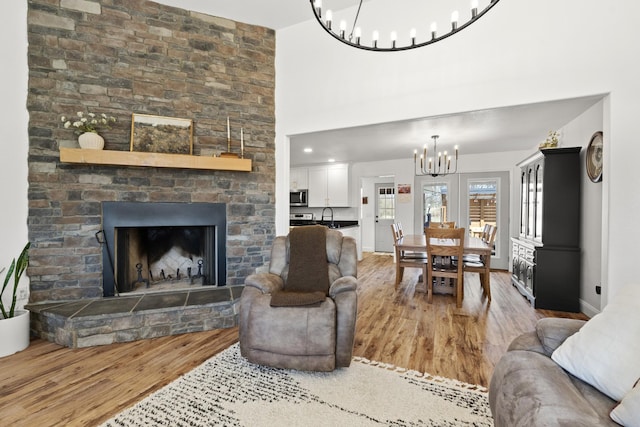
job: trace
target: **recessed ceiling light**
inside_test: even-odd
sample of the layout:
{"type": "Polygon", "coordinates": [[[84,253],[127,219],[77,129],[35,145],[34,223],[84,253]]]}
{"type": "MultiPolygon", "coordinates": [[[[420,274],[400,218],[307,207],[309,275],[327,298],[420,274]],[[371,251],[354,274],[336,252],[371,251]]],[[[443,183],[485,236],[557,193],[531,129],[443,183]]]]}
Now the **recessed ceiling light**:
{"type": "Polygon", "coordinates": [[[304,148],[303,152],[304,151],[306,153],[311,153],[313,151],[312,148],[304,148]]]}
{"type": "Polygon", "coordinates": [[[328,162],[335,162],[335,159],[331,158],[330,159],[329,157],[328,162]]]}

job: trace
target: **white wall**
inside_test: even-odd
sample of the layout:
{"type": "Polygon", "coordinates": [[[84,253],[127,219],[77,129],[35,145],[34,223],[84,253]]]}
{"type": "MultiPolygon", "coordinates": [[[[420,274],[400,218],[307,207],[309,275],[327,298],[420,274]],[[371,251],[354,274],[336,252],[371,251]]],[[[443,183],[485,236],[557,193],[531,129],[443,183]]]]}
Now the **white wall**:
{"type": "MultiPolygon", "coordinates": [[[[602,199],[603,183],[592,183],[586,173],[586,169],[583,165],[581,184],[581,240],[580,244],[582,256],[581,269],[581,297],[582,311],[592,317],[601,308],[601,296],[596,294],[595,287],[603,281],[601,264],[602,254],[602,199]]],[[[581,164],[585,165],[586,148],[593,134],[603,129],[603,115],[604,101],[601,101],[586,111],[561,129],[561,146],[579,146],[583,147],[581,154],[581,164]]]]}
{"type": "MultiPolygon", "coordinates": [[[[411,234],[415,233],[415,197],[419,188],[419,180],[414,175],[413,157],[405,159],[376,162],[355,163],[352,167],[351,172],[352,193],[358,193],[361,181],[365,183],[363,196],[368,196],[371,201],[374,197],[374,182],[393,182],[397,185],[408,183],[412,185],[412,190],[410,203],[396,203],[396,220],[402,223],[406,234],[411,234]],[[373,179],[382,175],[390,175],[394,178],[384,179],[373,179]]],[[[510,173],[511,179],[510,187],[516,189],[520,188],[517,182],[519,178],[515,164],[530,155],[535,148],[530,151],[518,151],[469,155],[460,155],[458,171],[462,173],[483,172],[506,171],[510,173]]],[[[362,222],[361,226],[363,251],[373,251],[375,219],[374,205],[372,203],[362,208],[362,222]]],[[[513,212],[518,212],[518,201],[511,197],[510,210],[510,217],[514,216],[513,212]]],[[[519,225],[510,221],[510,235],[517,235],[519,225]]],[[[351,199],[356,207],[360,201],[356,198],[351,199]]]]}
{"type": "MultiPolygon", "coordinates": [[[[604,2],[593,0],[539,0],[533,8],[530,2],[513,0],[499,3],[481,20],[459,34],[428,47],[404,52],[386,53],[360,51],[337,42],[327,35],[312,21],[278,31],[276,53],[276,151],[289,148],[284,143],[287,135],[398,120],[600,94],[611,94],[605,105],[604,132],[603,235],[602,252],[604,271],[602,303],[622,284],[636,280],[631,269],[636,257],[632,242],[640,240],[640,227],[629,227],[633,220],[632,213],[640,211],[640,194],[636,190],[636,180],[627,179],[640,157],[640,144],[636,143],[640,122],[635,116],[640,109],[640,57],[634,44],[640,37],[640,29],[634,21],[640,13],[640,3],[630,1],[604,2]]],[[[278,204],[276,230],[285,230],[287,225],[286,208],[278,204]]],[[[287,182],[278,181],[278,189],[286,194],[287,182]]],[[[402,3],[408,5],[421,0],[408,0],[402,3]]]]}
{"type": "MultiPolygon", "coordinates": [[[[27,205],[28,173],[27,157],[28,149],[28,117],[26,105],[28,74],[27,53],[27,2],[19,1],[3,2],[3,16],[0,28],[0,37],[3,41],[0,48],[0,56],[4,59],[0,71],[0,179],[2,186],[0,193],[1,202],[0,225],[0,268],[9,266],[12,259],[17,257],[28,240],[27,221],[28,203],[27,205]]],[[[28,290],[28,281],[25,274],[20,285],[21,289],[28,290]]],[[[27,298],[21,298],[17,307],[23,306],[27,298]]],[[[4,303],[11,303],[5,294],[4,303]]],[[[0,277],[4,281],[6,270],[0,277]]]]}

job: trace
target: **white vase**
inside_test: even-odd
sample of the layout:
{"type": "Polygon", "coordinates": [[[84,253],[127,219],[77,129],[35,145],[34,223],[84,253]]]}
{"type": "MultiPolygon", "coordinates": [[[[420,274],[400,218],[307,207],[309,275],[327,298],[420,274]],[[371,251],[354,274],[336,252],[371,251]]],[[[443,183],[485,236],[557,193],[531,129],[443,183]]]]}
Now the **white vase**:
{"type": "Polygon", "coordinates": [[[8,356],[23,350],[29,346],[30,338],[30,312],[27,310],[19,310],[14,317],[5,319],[4,319],[0,313],[0,357],[8,356]]]}
{"type": "Polygon", "coordinates": [[[81,148],[86,149],[95,149],[99,150],[103,149],[104,145],[104,141],[103,137],[96,133],[90,132],[85,132],[79,136],[78,141],[81,148]]]}

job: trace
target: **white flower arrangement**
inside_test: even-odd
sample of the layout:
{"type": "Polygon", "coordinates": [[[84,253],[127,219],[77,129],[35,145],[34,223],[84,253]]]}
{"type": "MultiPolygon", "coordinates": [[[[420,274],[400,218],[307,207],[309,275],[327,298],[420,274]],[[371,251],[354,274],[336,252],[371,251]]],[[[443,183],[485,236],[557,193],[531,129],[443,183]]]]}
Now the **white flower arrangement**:
{"type": "Polygon", "coordinates": [[[90,112],[86,114],[80,111],[76,113],[76,118],[68,118],[64,116],[61,117],[61,121],[65,129],[74,128],[75,133],[79,135],[87,132],[98,133],[98,129],[110,129],[112,123],[116,123],[116,118],[112,116],[108,116],[104,113],[98,114],[90,112]]]}
{"type": "Polygon", "coordinates": [[[558,147],[559,143],[559,139],[560,135],[559,131],[549,131],[548,135],[545,141],[539,145],[539,148],[554,148],[558,147]]]}

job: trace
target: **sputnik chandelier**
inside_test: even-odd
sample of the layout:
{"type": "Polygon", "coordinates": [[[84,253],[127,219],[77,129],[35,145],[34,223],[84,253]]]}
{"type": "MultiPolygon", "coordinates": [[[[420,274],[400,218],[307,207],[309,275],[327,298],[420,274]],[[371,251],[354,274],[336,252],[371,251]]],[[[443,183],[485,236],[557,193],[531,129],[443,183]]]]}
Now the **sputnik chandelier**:
{"type": "Polygon", "coordinates": [[[419,41],[416,29],[412,28],[408,33],[408,39],[409,43],[406,45],[398,45],[398,32],[392,31],[389,38],[389,45],[379,46],[379,31],[372,31],[371,45],[367,45],[361,44],[361,40],[362,32],[361,28],[356,26],[362,5],[363,0],[360,0],[350,33],[347,35],[347,22],[342,19],[338,26],[338,31],[334,30],[333,14],[331,10],[327,10],[323,17],[322,6],[322,0],[310,0],[311,5],[318,23],[333,37],[341,42],[353,47],[365,50],[387,52],[408,50],[428,45],[444,39],[464,29],[476,21],[492,8],[500,0],[490,0],[489,4],[482,10],[478,10],[478,0],[471,0],[470,8],[471,10],[471,16],[469,20],[461,24],[459,23],[460,15],[458,11],[451,12],[451,30],[439,35],[436,22],[432,22],[430,28],[430,38],[424,41],[419,41]]]}
{"type": "Polygon", "coordinates": [[[415,175],[418,176],[430,175],[434,177],[442,176],[450,174],[454,174],[457,172],[458,150],[458,146],[454,146],[454,164],[453,171],[451,168],[452,156],[448,155],[447,151],[441,152],[437,152],[437,140],[440,135],[432,135],[431,137],[434,143],[433,150],[433,157],[428,157],[430,153],[426,143],[423,148],[423,152],[418,156],[418,150],[414,150],[414,167],[415,175]],[[419,167],[418,164],[418,158],[419,156],[419,167]]]}

